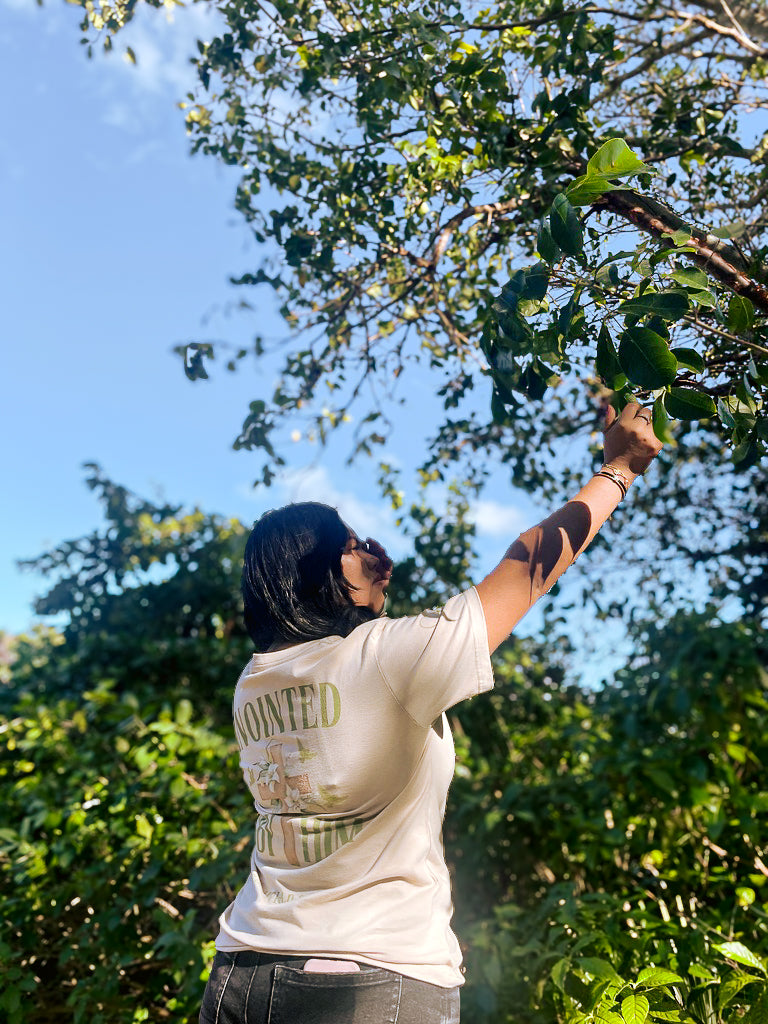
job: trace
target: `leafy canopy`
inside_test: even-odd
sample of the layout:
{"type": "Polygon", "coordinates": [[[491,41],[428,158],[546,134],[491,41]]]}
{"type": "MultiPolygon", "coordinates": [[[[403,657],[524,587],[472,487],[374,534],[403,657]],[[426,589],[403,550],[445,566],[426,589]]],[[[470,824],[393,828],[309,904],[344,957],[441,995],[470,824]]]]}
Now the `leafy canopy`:
{"type": "MultiPolygon", "coordinates": [[[[195,55],[200,85],[184,106],[193,148],[243,169],[236,202],[265,253],[261,265],[238,282],[275,288],[290,332],[282,377],[272,394],[253,401],[235,445],[264,452],[266,483],[280,464],[281,430],[306,420],[310,435],[322,440],[355,415],[355,451],[371,452],[388,438],[402,372],[416,363],[431,368],[443,411],[424,453],[424,472],[483,475],[478,451],[504,458],[512,442],[533,448],[578,424],[589,430],[605,388],[653,403],[658,436],[670,438],[676,421],[696,422],[732,447],[734,460],[744,468],[765,452],[766,335],[766,135],[759,136],[768,52],[768,19],[763,5],[696,0],[682,10],[662,0],[580,3],[508,0],[489,7],[451,0],[352,4],[342,0],[233,0],[217,4],[225,27],[195,55]]],[[[111,47],[114,35],[135,14],[136,0],[99,4],[83,0],[85,41],[111,47]]],[[[204,376],[210,346],[190,346],[185,355],[189,376],[204,376]]],[[[542,471],[520,459],[516,474],[540,484],[542,471]]]]}

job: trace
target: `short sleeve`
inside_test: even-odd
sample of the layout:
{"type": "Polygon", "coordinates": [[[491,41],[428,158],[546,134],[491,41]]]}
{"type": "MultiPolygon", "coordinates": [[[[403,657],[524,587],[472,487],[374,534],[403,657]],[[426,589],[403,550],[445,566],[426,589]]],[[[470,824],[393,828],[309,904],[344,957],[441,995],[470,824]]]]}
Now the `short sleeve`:
{"type": "Polygon", "coordinates": [[[465,699],[491,689],[493,682],[485,619],[480,599],[476,589],[472,588],[452,598],[441,608],[429,609],[418,615],[384,621],[376,636],[375,657],[381,675],[397,701],[414,721],[426,728],[446,709],[465,699]]]}

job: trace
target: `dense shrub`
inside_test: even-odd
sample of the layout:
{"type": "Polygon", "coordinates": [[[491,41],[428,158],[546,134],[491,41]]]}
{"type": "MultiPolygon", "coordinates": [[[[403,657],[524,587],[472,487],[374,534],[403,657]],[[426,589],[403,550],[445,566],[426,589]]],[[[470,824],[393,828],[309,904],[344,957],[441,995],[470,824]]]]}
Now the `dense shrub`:
{"type": "Polygon", "coordinates": [[[5,976],[0,1002],[10,1024],[55,1021],[119,1022],[193,1019],[199,1000],[203,973],[210,957],[216,918],[233,880],[246,872],[251,818],[240,786],[231,743],[202,723],[189,699],[159,703],[148,692],[120,695],[107,683],[77,698],[45,701],[22,695],[3,724],[3,748],[0,763],[8,827],[0,829],[0,866],[5,897],[1,937],[5,976]]]}
{"type": "MultiPolygon", "coordinates": [[[[445,827],[446,850],[454,874],[458,932],[467,947],[468,983],[463,1000],[464,1024],[638,1024],[668,1021],[762,1024],[768,1014],[766,971],[768,907],[767,672],[768,636],[752,621],[726,623],[710,614],[683,614],[638,630],[635,656],[610,687],[597,691],[572,684],[563,650],[552,640],[514,640],[497,657],[495,691],[452,712],[458,759],[445,827]]],[[[0,686],[0,766],[5,812],[0,833],[0,1018],[12,1024],[194,1022],[219,914],[247,873],[254,816],[240,778],[229,716],[231,688],[249,649],[238,620],[237,555],[244,530],[238,523],[144,505],[97,474],[93,478],[107,509],[107,529],[46,555],[56,582],[39,610],[67,614],[63,629],[42,628],[10,642],[11,669],[0,686]]],[[[392,589],[396,613],[406,612],[412,599],[431,602],[464,579],[467,550],[429,514],[415,555],[400,565],[392,589]],[[431,543],[442,568],[424,569],[431,543]]]]}
{"type": "Polygon", "coordinates": [[[616,685],[595,693],[565,685],[548,672],[545,655],[527,667],[515,651],[498,664],[496,693],[459,709],[461,759],[452,791],[446,838],[456,866],[463,933],[469,940],[470,986],[464,1006],[467,1020],[536,1021],[596,1019],[621,1024],[623,999],[648,992],[650,1009],[640,1000],[637,1019],[739,1020],[749,1005],[758,1014],[768,993],[764,957],[768,950],[768,778],[767,693],[768,635],[752,623],[723,623],[707,615],[679,615],[668,623],[641,631],[634,663],[619,673],[616,685]],[[482,895],[468,906],[460,899],[464,889],[482,895]],[[668,972],[649,975],[652,966],[668,972]]]}

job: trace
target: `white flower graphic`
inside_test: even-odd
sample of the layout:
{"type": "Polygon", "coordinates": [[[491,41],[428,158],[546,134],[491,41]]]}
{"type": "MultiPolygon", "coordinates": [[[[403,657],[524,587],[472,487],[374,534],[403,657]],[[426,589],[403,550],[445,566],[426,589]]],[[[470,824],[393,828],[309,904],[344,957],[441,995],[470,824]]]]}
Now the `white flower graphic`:
{"type": "Polygon", "coordinates": [[[298,789],[292,787],[286,783],[286,790],[283,802],[287,810],[297,812],[303,810],[303,800],[302,795],[298,789]]]}
{"type": "Polygon", "coordinates": [[[257,782],[262,785],[268,786],[272,791],[280,782],[279,767],[276,763],[268,761],[255,762],[255,766],[257,773],[257,782]]]}

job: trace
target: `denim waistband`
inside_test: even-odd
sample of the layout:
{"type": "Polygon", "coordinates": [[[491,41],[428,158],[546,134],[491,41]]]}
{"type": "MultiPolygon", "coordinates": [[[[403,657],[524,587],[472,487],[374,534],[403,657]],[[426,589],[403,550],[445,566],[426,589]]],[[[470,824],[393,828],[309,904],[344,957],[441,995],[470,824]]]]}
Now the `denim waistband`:
{"type": "Polygon", "coordinates": [[[344,959],[358,964],[361,970],[378,970],[374,966],[357,961],[351,956],[342,957],[338,954],[332,957],[324,957],[316,953],[306,954],[273,954],[252,950],[242,950],[227,952],[217,951],[216,955],[231,958],[231,962],[243,967],[270,966],[280,964],[303,967],[308,960],[313,958],[328,959],[344,959]]]}

